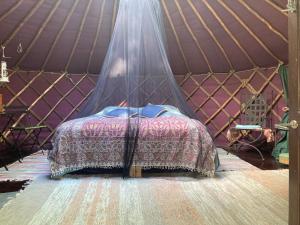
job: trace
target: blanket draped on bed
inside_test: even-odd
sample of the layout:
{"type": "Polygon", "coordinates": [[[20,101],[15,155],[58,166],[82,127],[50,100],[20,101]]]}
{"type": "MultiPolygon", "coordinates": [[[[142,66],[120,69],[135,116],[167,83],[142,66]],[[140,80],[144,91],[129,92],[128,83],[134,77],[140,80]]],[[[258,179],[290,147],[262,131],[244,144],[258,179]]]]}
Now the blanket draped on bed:
{"type": "MultiPolygon", "coordinates": [[[[212,140],[205,126],[198,121],[185,117],[173,117],[143,118],[139,118],[139,135],[132,165],[140,166],[144,168],[186,169],[210,176],[214,174],[215,168],[214,162],[216,151],[212,140]]],[[[123,159],[125,140],[125,136],[128,120],[122,117],[108,118],[100,117],[95,115],[88,117],[69,121],[62,124],[58,127],[53,138],[53,150],[49,151],[48,159],[50,160],[52,177],[59,176],[69,172],[85,168],[110,168],[123,167],[123,159]]]]}

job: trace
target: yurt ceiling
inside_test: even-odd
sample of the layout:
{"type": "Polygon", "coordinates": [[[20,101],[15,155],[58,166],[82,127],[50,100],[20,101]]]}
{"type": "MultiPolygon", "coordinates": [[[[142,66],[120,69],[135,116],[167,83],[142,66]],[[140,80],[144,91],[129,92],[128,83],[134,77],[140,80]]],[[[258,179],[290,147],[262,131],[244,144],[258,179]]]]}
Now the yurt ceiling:
{"type": "MultiPolygon", "coordinates": [[[[267,0],[263,1],[251,0],[161,0],[165,21],[169,58],[174,74],[185,74],[190,72],[194,74],[213,72],[227,72],[231,70],[240,71],[258,67],[267,67],[276,66],[279,62],[288,63],[287,13],[282,11],[286,6],[288,0],[267,0]]],[[[23,70],[58,72],[65,71],[78,74],[86,73],[95,74],[99,73],[107,50],[117,12],[118,0],[0,0],[0,40],[5,49],[5,56],[12,58],[7,59],[10,68],[19,68],[23,70]]]]}

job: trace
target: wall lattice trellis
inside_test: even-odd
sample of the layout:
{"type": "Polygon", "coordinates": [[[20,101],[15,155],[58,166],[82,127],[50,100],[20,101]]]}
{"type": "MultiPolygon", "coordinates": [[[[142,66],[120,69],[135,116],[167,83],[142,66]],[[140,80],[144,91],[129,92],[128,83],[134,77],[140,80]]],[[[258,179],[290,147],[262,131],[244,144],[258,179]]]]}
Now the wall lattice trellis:
{"type": "MultiPolygon", "coordinates": [[[[240,96],[244,93],[255,92],[264,94],[267,99],[269,107],[269,126],[280,120],[282,114],[280,109],[284,104],[283,93],[280,80],[277,71],[279,67],[266,68],[268,69],[260,68],[238,72],[231,71],[228,73],[218,74],[210,73],[203,75],[196,75],[192,74],[182,75],[176,75],[175,77],[183,92],[189,104],[199,116],[202,121],[210,130],[217,144],[224,144],[226,141],[225,137],[227,129],[231,125],[228,118],[233,117],[236,124],[240,113],[240,96]]],[[[57,125],[74,117],[90,94],[91,94],[97,79],[97,75],[80,74],[54,73],[45,72],[41,71],[37,72],[10,70],[9,74],[11,82],[5,87],[0,89],[0,93],[4,93],[4,101],[7,106],[20,105],[25,105],[29,107],[32,123],[37,124],[44,124],[48,127],[41,136],[41,143],[44,145],[49,143],[57,125]]],[[[16,121],[15,126],[25,118],[22,114],[16,121]]]]}

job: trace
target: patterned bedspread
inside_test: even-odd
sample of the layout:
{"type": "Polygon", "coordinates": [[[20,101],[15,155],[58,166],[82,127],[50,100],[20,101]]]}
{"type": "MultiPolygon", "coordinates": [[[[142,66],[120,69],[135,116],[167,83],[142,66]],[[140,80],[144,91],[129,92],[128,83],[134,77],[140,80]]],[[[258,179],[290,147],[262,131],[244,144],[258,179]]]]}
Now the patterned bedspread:
{"type": "MultiPolygon", "coordinates": [[[[139,136],[137,146],[134,157],[133,165],[141,166],[144,168],[159,168],[176,169],[180,168],[198,172],[202,174],[210,176],[214,174],[215,168],[214,162],[216,151],[211,138],[207,131],[205,126],[198,121],[184,117],[173,117],[143,118],[139,118],[139,136]]],[[[53,177],[63,175],[69,172],[78,170],[84,168],[114,168],[123,166],[124,138],[127,125],[127,119],[118,117],[112,118],[107,118],[96,116],[92,116],[84,118],[67,121],[58,127],[52,140],[53,144],[53,150],[49,151],[48,157],[51,165],[51,172],[53,177]]]]}

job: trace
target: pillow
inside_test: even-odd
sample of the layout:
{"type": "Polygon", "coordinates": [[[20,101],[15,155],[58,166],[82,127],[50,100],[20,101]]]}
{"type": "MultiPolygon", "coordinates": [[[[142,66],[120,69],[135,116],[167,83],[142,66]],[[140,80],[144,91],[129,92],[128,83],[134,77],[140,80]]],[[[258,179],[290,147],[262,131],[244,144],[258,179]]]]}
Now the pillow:
{"type": "Polygon", "coordinates": [[[148,104],[148,105],[142,108],[140,115],[141,117],[154,118],[158,117],[159,116],[163,113],[167,111],[164,107],[158,105],[154,105],[148,104]]]}
{"type": "Polygon", "coordinates": [[[132,117],[138,114],[133,110],[125,108],[123,109],[118,108],[120,109],[115,109],[105,113],[104,114],[105,117],[132,117]]]}

